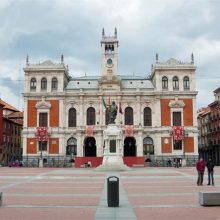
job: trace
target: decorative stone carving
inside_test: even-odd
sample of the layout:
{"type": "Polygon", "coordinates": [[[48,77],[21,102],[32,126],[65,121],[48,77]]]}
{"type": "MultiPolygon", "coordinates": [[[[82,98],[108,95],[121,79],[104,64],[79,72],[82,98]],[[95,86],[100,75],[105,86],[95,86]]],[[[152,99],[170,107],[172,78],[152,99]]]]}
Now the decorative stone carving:
{"type": "Polygon", "coordinates": [[[43,62],[42,61],[41,65],[53,65],[54,64],[51,60],[47,60],[43,62]]]}
{"type": "Polygon", "coordinates": [[[166,64],[171,65],[176,65],[181,64],[181,62],[173,58],[170,58],[166,63],[166,64]]]}
{"type": "Polygon", "coordinates": [[[49,101],[48,103],[45,99],[45,96],[42,96],[42,100],[38,102],[37,102],[35,107],[38,109],[50,109],[51,107],[51,105],[49,101]]]}
{"type": "Polygon", "coordinates": [[[169,107],[172,108],[183,108],[185,105],[186,104],[182,101],[184,100],[180,100],[176,99],[169,102],[169,107]]]}

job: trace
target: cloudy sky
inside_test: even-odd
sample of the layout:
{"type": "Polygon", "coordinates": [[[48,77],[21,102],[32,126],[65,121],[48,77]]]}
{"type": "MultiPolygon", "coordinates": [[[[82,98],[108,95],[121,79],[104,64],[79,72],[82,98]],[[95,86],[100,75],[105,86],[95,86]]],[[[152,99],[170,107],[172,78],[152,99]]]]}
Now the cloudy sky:
{"type": "Polygon", "coordinates": [[[199,93],[197,102],[198,108],[205,106],[214,100],[213,91],[220,86],[220,32],[219,28],[220,14],[220,1],[215,0],[110,0],[7,0],[0,0],[0,97],[7,102],[22,109],[23,71],[26,55],[29,54],[30,63],[37,63],[49,59],[55,62],[60,62],[60,55],[64,54],[65,63],[69,65],[71,75],[76,76],[85,75],[100,75],[101,57],[100,41],[102,28],[105,28],[106,35],[114,34],[114,28],[117,27],[120,46],[119,51],[119,74],[133,75],[149,75],[151,64],[155,62],[155,55],[158,51],[160,61],[165,61],[172,57],[184,62],[190,62],[190,56],[193,51],[197,68],[197,89],[199,93]]]}

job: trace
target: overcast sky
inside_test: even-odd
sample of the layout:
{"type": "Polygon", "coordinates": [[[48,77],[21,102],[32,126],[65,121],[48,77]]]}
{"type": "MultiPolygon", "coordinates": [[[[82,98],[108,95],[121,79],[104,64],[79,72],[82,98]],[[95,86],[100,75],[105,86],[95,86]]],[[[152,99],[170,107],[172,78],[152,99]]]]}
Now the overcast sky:
{"type": "Polygon", "coordinates": [[[159,53],[159,60],[165,62],[171,57],[184,62],[190,62],[190,56],[193,51],[195,59],[198,95],[197,100],[198,108],[208,105],[214,100],[213,91],[220,86],[220,1],[216,0],[113,0],[8,0],[0,0],[0,97],[10,104],[22,109],[23,103],[21,92],[23,91],[23,79],[26,54],[29,54],[30,63],[38,63],[50,58],[54,62],[60,62],[60,55],[64,53],[64,62],[69,65],[71,76],[90,75],[100,75],[101,61],[101,51],[100,44],[102,27],[104,27],[106,35],[112,35],[116,26],[118,30],[119,50],[119,73],[126,75],[149,75],[151,64],[155,62],[155,53],[159,53]]]}

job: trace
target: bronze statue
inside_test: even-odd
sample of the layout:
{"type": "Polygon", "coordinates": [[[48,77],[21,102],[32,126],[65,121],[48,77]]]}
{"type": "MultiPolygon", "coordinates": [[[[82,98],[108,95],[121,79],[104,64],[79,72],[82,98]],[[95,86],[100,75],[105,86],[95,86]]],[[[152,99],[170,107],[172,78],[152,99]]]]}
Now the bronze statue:
{"type": "Polygon", "coordinates": [[[102,99],[103,101],[104,106],[108,112],[109,118],[108,124],[115,124],[115,120],[117,115],[118,108],[115,102],[116,101],[112,101],[112,103],[110,104],[106,104],[104,100],[105,99],[102,99]]]}

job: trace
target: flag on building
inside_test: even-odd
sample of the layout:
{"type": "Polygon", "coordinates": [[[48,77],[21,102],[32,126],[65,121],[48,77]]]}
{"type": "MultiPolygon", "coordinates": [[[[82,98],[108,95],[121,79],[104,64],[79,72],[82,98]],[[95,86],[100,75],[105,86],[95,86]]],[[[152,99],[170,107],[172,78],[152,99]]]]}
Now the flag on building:
{"type": "Polygon", "coordinates": [[[46,142],[48,138],[47,127],[37,127],[37,141],[39,141],[46,142]]]}
{"type": "Polygon", "coordinates": [[[180,140],[183,140],[184,138],[184,127],[182,126],[173,126],[173,136],[174,140],[178,140],[176,141],[180,140]]]}
{"type": "Polygon", "coordinates": [[[93,126],[89,125],[87,126],[86,127],[86,137],[93,137],[93,126]]]}
{"type": "Polygon", "coordinates": [[[126,125],[125,128],[125,137],[133,137],[133,125],[126,125]]]}

